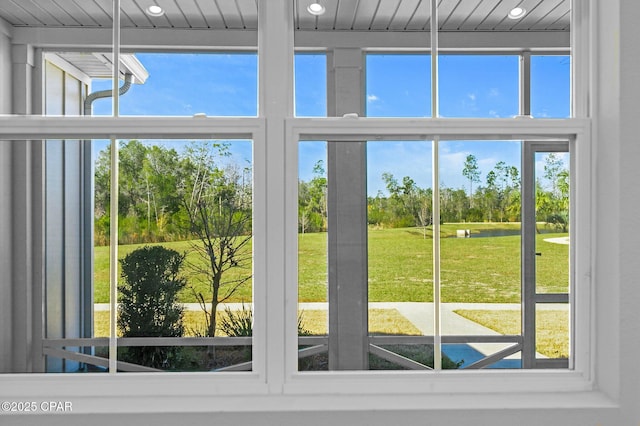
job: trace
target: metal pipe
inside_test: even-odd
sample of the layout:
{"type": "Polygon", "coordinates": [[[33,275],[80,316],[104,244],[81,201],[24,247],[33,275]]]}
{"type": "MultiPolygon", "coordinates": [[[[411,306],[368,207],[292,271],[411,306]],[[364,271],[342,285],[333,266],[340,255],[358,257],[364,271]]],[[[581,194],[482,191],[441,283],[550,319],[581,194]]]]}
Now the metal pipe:
{"type": "MultiPolygon", "coordinates": [[[[85,98],[84,103],[84,115],[88,116],[92,114],[91,110],[92,104],[95,100],[102,98],[111,97],[113,94],[113,89],[109,89],[91,93],[85,98]]],[[[119,95],[125,94],[130,88],[132,84],[133,80],[133,75],[130,73],[125,73],[125,77],[123,85],[118,90],[119,95]]]]}

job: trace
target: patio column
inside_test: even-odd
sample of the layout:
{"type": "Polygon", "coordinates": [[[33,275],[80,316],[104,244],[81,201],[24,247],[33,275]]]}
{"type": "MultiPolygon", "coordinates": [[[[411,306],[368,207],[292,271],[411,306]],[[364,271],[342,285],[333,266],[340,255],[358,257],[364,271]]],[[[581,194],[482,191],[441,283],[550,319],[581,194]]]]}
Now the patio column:
{"type": "MultiPolygon", "coordinates": [[[[368,301],[367,276],[367,220],[366,187],[366,142],[328,142],[328,279],[329,321],[329,370],[359,370],[368,369],[368,301]]],[[[356,113],[362,117],[364,110],[363,52],[359,49],[334,49],[328,55],[328,115],[340,117],[348,113],[356,113]]]]}

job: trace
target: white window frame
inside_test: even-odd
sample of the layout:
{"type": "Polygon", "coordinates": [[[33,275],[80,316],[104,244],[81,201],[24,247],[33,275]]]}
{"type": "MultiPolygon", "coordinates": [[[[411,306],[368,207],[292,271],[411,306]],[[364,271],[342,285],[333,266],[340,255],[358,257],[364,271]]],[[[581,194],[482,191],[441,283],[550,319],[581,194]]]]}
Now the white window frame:
{"type": "MultiPolygon", "coordinates": [[[[42,140],[45,144],[47,139],[110,139],[114,140],[131,139],[145,139],[248,140],[252,140],[253,160],[253,296],[255,324],[252,339],[252,372],[232,372],[202,373],[207,376],[215,375],[229,394],[249,392],[260,394],[266,392],[265,328],[266,321],[265,296],[267,289],[265,280],[266,268],[264,257],[255,253],[266,253],[267,247],[265,232],[267,226],[264,208],[266,204],[265,121],[259,118],[144,117],[57,117],[25,116],[19,117],[0,117],[2,138],[16,141],[31,140],[42,140]]],[[[114,383],[121,381],[127,384],[125,388],[137,393],[144,393],[143,381],[131,379],[140,373],[115,373],[109,374],[76,373],[64,374],[82,382],[102,381],[101,376],[118,376],[114,383]]],[[[174,395],[177,388],[194,376],[194,373],[164,375],[167,385],[155,388],[157,395],[174,395]]],[[[46,383],[56,383],[55,374],[16,374],[0,377],[0,382],[6,378],[28,378],[27,383],[40,376],[44,381],[42,389],[45,395],[55,393],[46,383]]],[[[192,386],[195,395],[210,392],[209,384],[203,379],[192,386]]],[[[82,395],[99,397],[102,393],[99,386],[88,386],[82,391],[82,395]]],[[[21,388],[17,383],[14,391],[21,388]]],[[[118,392],[127,394],[123,389],[118,392]]]]}
{"type": "MultiPolygon", "coordinates": [[[[550,138],[570,141],[572,180],[571,207],[571,262],[572,302],[575,314],[571,324],[577,324],[572,337],[573,369],[564,371],[462,371],[450,370],[419,372],[301,372],[297,372],[297,304],[290,305],[287,314],[287,342],[285,391],[296,394],[324,392],[337,393],[422,393],[428,382],[429,393],[462,392],[457,381],[469,379],[464,388],[471,392],[502,388],[511,392],[522,392],[534,390],[581,391],[593,389],[590,353],[591,329],[587,326],[590,322],[591,282],[585,279],[590,273],[591,255],[590,182],[591,148],[590,119],[542,120],[496,119],[423,119],[330,118],[326,119],[287,119],[286,173],[287,177],[286,247],[297,247],[298,141],[314,140],[349,141],[370,140],[432,140],[436,138],[468,140],[494,139],[517,140],[550,138]],[[532,383],[532,376],[537,378],[535,382],[539,389],[532,383]]],[[[298,300],[297,264],[295,256],[287,262],[287,300],[298,300]]]]}
{"type": "MultiPolygon", "coordinates": [[[[595,349],[596,328],[600,333],[616,323],[616,318],[596,318],[595,282],[591,279],[595,256],[592,245],[597,229],[593,215],[594,163],[592,156],[591,121],[586,118],[589,80],[586,71],[574,77],[578,101],[575,119],[562,120],[366,119],[293,119],[292,97],[293,67],[278,79],[274,76],[282,71],[282,61],[293,64],[293,28],[289,19],[290,0],[259,0],[261,22],[282,19],[287,24],[261,26],[259,54],[267,47],[272,54],[261,67],[272,80],[285,83],[271,88],[260,85],[260,118],[218,119],[125,117],[111,118],[0,117],[0,139],[43,139],[70,138],[93,139],[147,138],[252,139],[254,146],[254,296],[256,327],[254,335],[254,371],[250,373],[92,374],[45,375],[41,374],[12,374],[0,376],[0,400],[41,399],[77,399],[75,412],[98,413],[126,412],[137,413],[236,411],[304,411],[376,409],[485,409],[553,407],[560,408],[582,408],[615,407],[615,403],[598,391],[595,349]],[[575,366],[571,371],[441,372],[341,372],[297,373],[297,241],[297,144],[300,139],[375,140],[377,136],[406,138],[417,135],[426,140],[435,135],[454,137],[477,136],[482,134],[508,136],[513,139],[544,135],[570,139],[572,159],[572,227],[572,239],[575,288],[575,366]]],[[[587,40],[589,31],[580,29],[581,22],[575,19],[577,39],[587,40]]],[[[576,67],[584,71],[589,69],[589,60],[583,59],[576,67]]],[[[579,43],[577,51],[585,54],[591,48],[579,43]]],[[[589,16],[583,7],[573,13],[589,16]]]]}

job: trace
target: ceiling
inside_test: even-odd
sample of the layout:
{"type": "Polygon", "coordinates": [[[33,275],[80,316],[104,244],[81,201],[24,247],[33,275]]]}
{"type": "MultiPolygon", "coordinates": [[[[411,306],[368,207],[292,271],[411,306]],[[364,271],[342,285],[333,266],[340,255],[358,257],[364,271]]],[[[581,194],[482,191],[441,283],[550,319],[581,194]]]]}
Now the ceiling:
{"type": "MultiPolygon", "coordinates": [[[[570,0],[439,0],[438,24],[441,31],[525,32],[530,31],[568,31],[570,24],[570,0]],[[517,6],[524,7],[528,11],[524,18],[517,20],[507,18],[509,10],[517,6]]],[[[258,21],[257,0],[121,0],[121,24],[123,28],[225,29],[238,30],[256,30],[258,21]],[[144,10],[153,3],[160,6],[166,11],[162,17],[151,17],[144,10]]],[[[326,14],[317,17],[307,13],[307,7],[311,0],[293,0],[296,30],[374,31],[378,32],[399,31],[429,31],[430,0],[319,0],[326,8],[326,14]]],[[[112,0],[0,0],[0,17],[15,27],[87,28],[107,28],[111,26],[112,0]]]]}

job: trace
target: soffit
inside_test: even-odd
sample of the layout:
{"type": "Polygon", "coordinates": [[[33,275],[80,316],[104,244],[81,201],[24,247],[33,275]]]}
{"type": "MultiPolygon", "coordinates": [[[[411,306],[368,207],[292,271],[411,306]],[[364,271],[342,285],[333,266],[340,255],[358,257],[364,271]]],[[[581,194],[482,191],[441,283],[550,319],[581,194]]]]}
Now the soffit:
{"type": "MultiPolygon", "coordinates": [[[[73,67],[90,78],[111,78],[113,74],[113,55],[110,53],[100,53],[96,52],[92,53],[78,52],[47,52],[46,59],[60,65],[60,61],[73,67]]],[[[132,54],[122,54],[120,57],[120,67],[122,79],[126,73],[133,76],[132,82],[135,84],[143,84],[149,76],[148,72],[136,57],[132,54]]]]}

